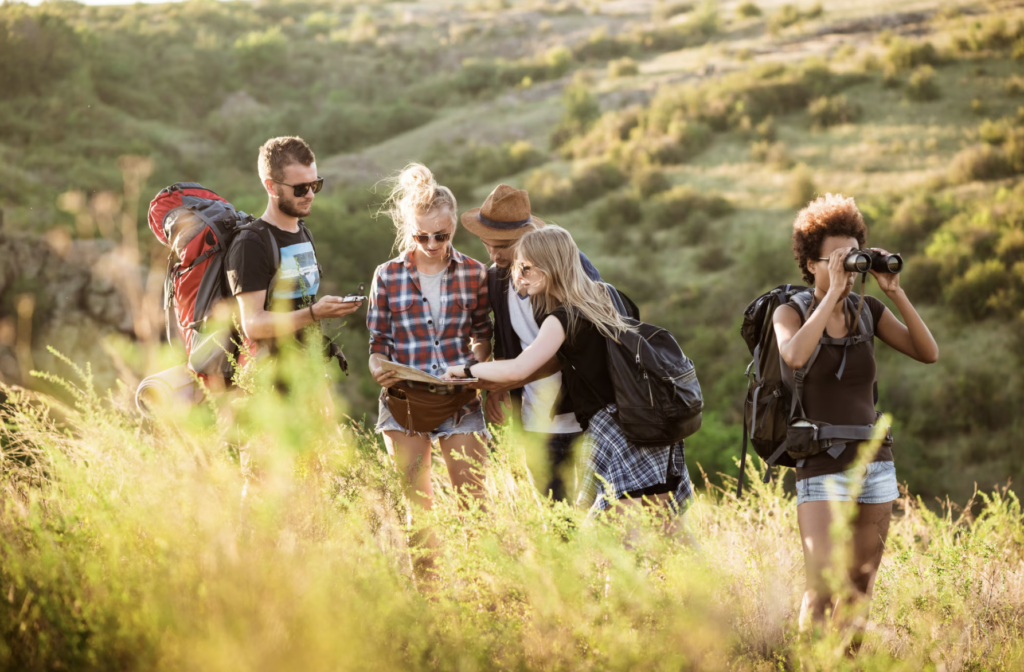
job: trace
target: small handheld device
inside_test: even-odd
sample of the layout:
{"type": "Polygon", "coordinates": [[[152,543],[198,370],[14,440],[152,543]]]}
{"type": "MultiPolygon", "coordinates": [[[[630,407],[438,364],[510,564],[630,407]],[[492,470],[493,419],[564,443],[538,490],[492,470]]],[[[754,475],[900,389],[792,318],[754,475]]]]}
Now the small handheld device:
{"type": "Polygon", "coordinates": [[[351,294],[347,295],[342,298],[342,302],[348,303],[351,302],[364,301],[368,300],[368,297],[362,294],[365,292],[365,283],[359,283],[356,294],[351,294]]]}

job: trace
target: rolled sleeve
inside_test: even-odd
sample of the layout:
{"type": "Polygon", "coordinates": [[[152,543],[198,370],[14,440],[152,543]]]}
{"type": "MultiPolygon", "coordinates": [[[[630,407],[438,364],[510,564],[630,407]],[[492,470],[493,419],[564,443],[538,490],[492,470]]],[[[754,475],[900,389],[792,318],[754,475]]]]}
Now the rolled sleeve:
{"type": "Polygon", "coordinates": [[[471,335],[474,342],[490,343],[494,332],[493,324],[490,314],[490,302],[486,268],[482,267],[478,279],[479,291],[477,305],[472,312],[471,325],[471,335]]]}
{"type": "Polygon", "coordinates": [[[382,276],[382,267],[378,267],[374,275],[371,287],[369,305],[367,313],[367,325],[370,335],[370,354],[379,354],[391,360],[394,349],[394,342],[386,282],[382,276]]]}

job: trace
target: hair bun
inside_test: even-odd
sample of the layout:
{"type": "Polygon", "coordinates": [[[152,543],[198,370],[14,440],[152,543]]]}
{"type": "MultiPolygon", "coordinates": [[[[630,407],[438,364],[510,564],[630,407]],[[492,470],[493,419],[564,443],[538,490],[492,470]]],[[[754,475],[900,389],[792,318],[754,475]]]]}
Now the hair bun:
{"type": "Polygon", "coordinates": [[[415,163],[406,167],[401,173],[399,177],[399,184],[406,192],[416,192],[428,190],[432,191],[436,186],[436,182],[432,173],[427,167],[421,164],[415,163]]]}

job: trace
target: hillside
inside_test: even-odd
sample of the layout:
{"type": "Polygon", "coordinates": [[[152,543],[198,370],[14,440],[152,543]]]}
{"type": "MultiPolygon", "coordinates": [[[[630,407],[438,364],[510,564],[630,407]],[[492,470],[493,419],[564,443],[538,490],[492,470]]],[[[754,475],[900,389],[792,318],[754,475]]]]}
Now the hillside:
{"type": "MultiPolygon", "coordinates": [[[[311,141],[329,188],[317,200],[311,225],[328,257],[326,290],[350,291],[390,254],[388,223],[370,217],[382,197],[372,189],[377,180],[412,160],[426,161],[455,192],[463,208],[476,206],[499,180],[527,187],[538,215],[569,228],[604,275],[641,304],[644,319],[670,327],[694,360],[709,404],[704,430],[687,443],[688,461],[711,473],[735,473],[747,352],[737,334],[743,307],[766,288],[800,280],[788,250],[788,231],[797,209],[817,193],[840,191],[856,197],[870,223],[871,242],[905,254],[905,287],[935,332],[943,355],[937,366],[923,367],[879,347],[880,408],[895,415],[899,477],[923,497],[966,501],[975,488],[1021,481],[1022,342],[1024,301],[1024,232],[1022,226],[1024,6],[1017,3],[768,3],[606,2],[335,3],[301,2],[218,3],[195,0],[168,6],[86,7],[69,2],[0,7],[0,172],[6,231],[123,239],[109,212],[120,209],[121,155],[139,155],[152,161],[142,197],[175,180],[201,180],[250,212],[262,207],[253,168],[255,148],[267,136],[296,133],[311,141]]],[[[355,417],[373,410],[376,388],[365,372],[365,332],[356,319],[340,333],[355,372],[339,384],[355,417]]],[[[136,345],[122,343],[117,375],[131,385],[146,368],[136,345]]],[[[5,277],[0,289],[3,319],[10,321],[17,296],[35,291],[5,277]]],[[[142,232],[143,258],[159,269],[163,252],[142,232]]],[[[483,248],[463,232],[456,238],[459,248],[484,259],[483,248]]],[[[114,371],[99,352],[97,369],[114,371]]]]}

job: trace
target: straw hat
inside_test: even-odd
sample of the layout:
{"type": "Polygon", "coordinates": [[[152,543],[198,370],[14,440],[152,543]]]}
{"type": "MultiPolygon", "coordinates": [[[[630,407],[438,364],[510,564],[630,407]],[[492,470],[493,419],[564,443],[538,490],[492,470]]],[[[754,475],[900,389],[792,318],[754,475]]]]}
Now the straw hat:
{"type": "Polygon", "coordinates": [[[486,199],[482,207],[469,210],[461,216],[461,222],[466,229],[482,238],[501,240],[515,240],[532,229],[545,227],[545,222],[531,215],[530,201],[527,191],[514,188],[505,184],[499,184],[486,199]]]}

